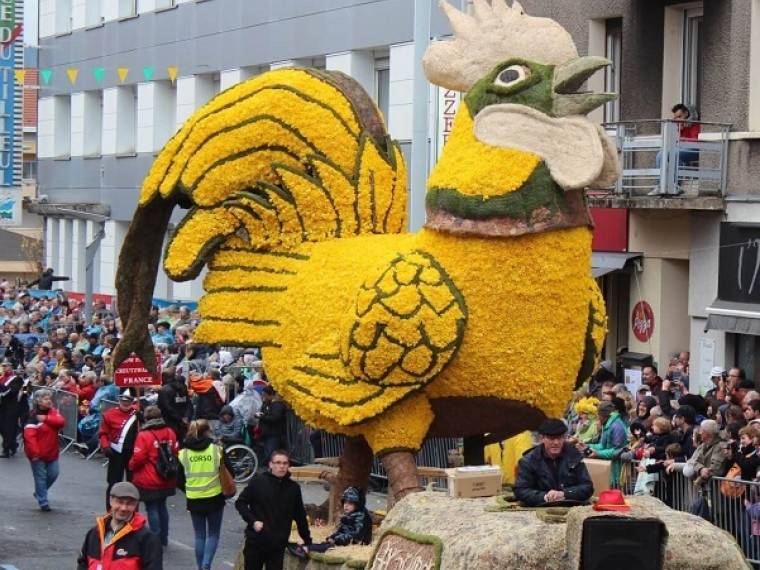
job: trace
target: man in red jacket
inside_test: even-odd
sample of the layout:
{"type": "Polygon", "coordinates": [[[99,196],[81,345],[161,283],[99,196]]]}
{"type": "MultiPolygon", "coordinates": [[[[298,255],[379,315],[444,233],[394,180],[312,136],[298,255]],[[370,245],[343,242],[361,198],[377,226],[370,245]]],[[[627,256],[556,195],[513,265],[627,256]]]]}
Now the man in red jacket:
{"type": "Polygon", "coordinates": [[[134,399],[128,391],[121,394],[118,399],[118,406],[107,411],[103,415],[99,429],[100,451],[109,459],[107,473],[106,509],[110,508],[110,493],[114,484],[123,481],[126,475],[126,480],[131,480],[131,474],[128,469],[129,461],[132,455],[138,429],[137,410],[134,399]]]}
{"type": "Polygon", "coordinates": [[[65,419],[52,406],[52,392],[47,389],[40,389],[34,393],[34,404],[23,432],[25,452],[30,462],[35,485],[34,495],[37,500],[41,510],[47,512],[51,510],[47,498],[48,491],[58,477],[59,471],[59,451],[58,434],[65,424],[65,419]]]}
{"type": "Polygon", "coordinates": [[[86,535],[83,546],[77,561],[77,570],[163,570],[162,549],[158,537],[147,529],[145,518],[137,511],[139,492],[135,486],[128,482],[119,482],[112,487],[110,497],[110,513],[96,519],[96,524],[86,535]]]}

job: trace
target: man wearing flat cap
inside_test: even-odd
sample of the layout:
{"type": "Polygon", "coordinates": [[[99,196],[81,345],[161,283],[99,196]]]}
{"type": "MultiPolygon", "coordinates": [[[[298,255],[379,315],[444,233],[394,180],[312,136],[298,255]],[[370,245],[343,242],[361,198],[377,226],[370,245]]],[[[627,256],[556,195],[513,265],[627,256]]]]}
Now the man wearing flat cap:
{"type": "Polygon", "coordinates": [[[526,452],[519,462],[514,492],[519,502],[525,506],[538,506],[548,503],[568,501],[585,502],[593,495],[593,485],[581,453],[565,440],[567,429],[565,423],[558,419],[548,419],[543,421],[539,427],[540,444],[526,452]]]}
{"type": "Polygon", "coordinates": [[[110,513],[96,519],[96,525],[87,533],[77,561],[77,570],[95,569],[102,570],[132,569],[137,570],[163,570],[163,553],[158,535],[150,531],[145,517],[137,511],[140,496],[137,487],[128,482],[120,482],[113,485],[109,493],[110,513]]]}

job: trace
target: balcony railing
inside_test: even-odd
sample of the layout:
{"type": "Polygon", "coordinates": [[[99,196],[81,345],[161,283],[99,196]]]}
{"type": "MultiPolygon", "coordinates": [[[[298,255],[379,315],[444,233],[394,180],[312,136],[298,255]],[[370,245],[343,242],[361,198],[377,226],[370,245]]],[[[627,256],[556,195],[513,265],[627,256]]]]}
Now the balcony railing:
{"type": "Polygon", "coordinates": [[[726,180],[729,124],[705,122],[700,122],[700,140],[683,140],[679,138],[679,123],[671,120],[642,120],[638,121],[624,121],[604,124],[606,131],[617,147],[623,173],[613,190],[615,194],[622,197],[657,196],[669,197],[720,196],[725,192],[726,180]],[[705,134],[710,140],[701,140],[705,134]]]}

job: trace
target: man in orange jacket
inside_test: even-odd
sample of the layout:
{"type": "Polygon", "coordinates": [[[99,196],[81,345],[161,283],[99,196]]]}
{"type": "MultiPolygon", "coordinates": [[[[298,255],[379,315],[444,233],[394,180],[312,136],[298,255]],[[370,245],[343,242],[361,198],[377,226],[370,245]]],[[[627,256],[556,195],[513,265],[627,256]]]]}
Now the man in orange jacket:
{"type": "Polygon", "coordinates": [[[131,481],[131,474],[128,469],[128,465],[131,458],[138,429],[137,407],[133,397],[128,391],[121,394],[118,399],[118,406],[107,411],[103,415],[99,429],[100,451],[109,459],[107,473],[106,510],[110,507],[110,495],[113,485],[126,479],[131,481]]]}
{"type": "Polygon", "coordinates": [[[129,482],[118,482],[112,488],[110,494],[110,513],[96,519],[96,525],[87,533],[78,560],[77,570],[163,570],[162,549],[158,536],[149,530],[144,517],[136,511],[139,503],[139,490],[129,482]]]}

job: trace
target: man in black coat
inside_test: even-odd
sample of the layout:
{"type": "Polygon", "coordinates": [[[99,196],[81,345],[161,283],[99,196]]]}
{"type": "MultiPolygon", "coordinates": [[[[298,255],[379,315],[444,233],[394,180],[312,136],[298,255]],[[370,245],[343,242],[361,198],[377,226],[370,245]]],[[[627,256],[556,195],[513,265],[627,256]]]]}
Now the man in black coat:
{"type": "Polygon", "coordinates": [[[264,457],[267,461],[274,450],[282,448],[286,446],[286,408],[284,403],[276,394],[271,385],[266,385],[262,391],[262,397],[263,403],[261,409],[256,415],[259,421],[259,426],[261,430],[261,442],[264,448],[264,457]]]}
{"type": "Polygon", "coordinates": [[[54,270],[51,268],[47,268],[39,277],[39,278],[33,281],[29,285],[30,287],[37,285],[40,290],[51,290],[53,282],[58,281],[66,281],[70,280],[70,277],[64,276],[58,276],[54,275],[54,270]]]}
{"type": "MultiPolygon", "coordinates": [[[[0,376],[0,435],[3,441],[1,458],[7,458],[16,454],[18,447],[17,437],[20,430],[20,418],[27,412],[25,396],[22,392],[24,385],[23,377],[19,374],[13,374],[5,379],[6,375],[0,376]]],[[[3,362],[3,369],[10,367],[3,362]]]]}
{"type": "Polygon", "coordinates": [[[158,401],[158,406],[161,412],[166,425],[173,429],[177,437],[178,442],[182,443],[186,435],[188,426],[192,417],[192,403],[188,393],[188,389],[182,378],[171,372],[165,372],[163,375],[163,385],[159,392],[158,401]]]}
{"type": "Polygon", "coordinates": [[[282,450],[275,450],[271,455],[268,471],[253,478],[239,496],[235,503],[236,508],[247,525],[245,533],[246,539],[244,550],[245,570],[281,570],[283,566],[285,549],[287,545],[293,521],[295,520],[299,534],[304,543],[304,552],[311,543],[311,538],[300,486],[291,480],[289,472],[289,454],[282,450]]]}
{"type": "Polygon", "coordinates": [[[593,484],[580,452],[565,440],[567,426],[559,419],[548,419],[543,421],[539,428],[540,444],[526,452],[519,462],[516,482],[514,488],[515,494],[520,503],[525,506],[537,506],[547,503],[570,501],[586,502],[593,494],[593,484]]]}

